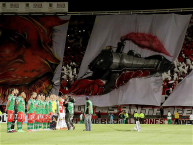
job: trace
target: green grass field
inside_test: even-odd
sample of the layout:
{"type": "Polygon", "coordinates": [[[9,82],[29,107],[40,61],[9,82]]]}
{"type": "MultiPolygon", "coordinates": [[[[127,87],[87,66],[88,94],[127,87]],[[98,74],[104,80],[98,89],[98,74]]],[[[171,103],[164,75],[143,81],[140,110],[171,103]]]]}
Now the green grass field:
{"type": "MultiPolygon", "coordinates": [[[[155,145],[159,144],[168,145],[172,144],[173,145],[193,145],[193,125],[154,125],[156,124],[149,125],[145,124],[141,126],[142,130],[140,132],[134,131],[131,132],[134,126],[133,124],[123,124],[119,125],[119,124],[110,125],[98,124],[99,125],[93,124],[92,127],[92,131],[90,132],[83,131],[85,125],[81,124],[75,125],[76,129],[73,131],[62,130],[52,131],[27,132],[23,133],[6,133],[6,123],[0,124],[0,145],[9,144],[17,144],[21,145],[22,144],[76,144],[80,145],[81,144],[85,145],[98,144],[102,145],[105,144],[113,145],[114,144],[118,145],[125,144],[137,145],[142,144],[151,145],[149,144],[155,145]]],[[[28,125],[24,124],[23,130],[26,131],[28,125]]]]}

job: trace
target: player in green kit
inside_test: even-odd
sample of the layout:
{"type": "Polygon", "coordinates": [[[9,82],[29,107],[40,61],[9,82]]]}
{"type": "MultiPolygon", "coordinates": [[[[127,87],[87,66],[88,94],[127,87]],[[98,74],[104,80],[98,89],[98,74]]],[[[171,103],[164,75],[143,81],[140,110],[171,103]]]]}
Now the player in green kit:
{"type": "Polygon", "coordinates": [[[42,109],[43,123],[43,129],[46,129],[46,124],[45,119],[46,121],[45,117],[46,119],[46,113],[45,108],[46,104],[45,99],[45,95],[43,95],[42,100],[42,109]]]}
{"type": "Polygon", "coordinates": [[[35,93],[34,91],[32,94],[31,92],[30,98],[28,102],[27,110],[28,116],[28,125],[27,123],[28,128],[28,132],[32,132],[34,121],[34,99],[37,95],[36,91],[35,93]]]}
{"type": "Polygon", "coordinates": [[[24,106],[23,111],[22,124],[22,126],[24,121],[25,123],[25,101],[26,95],[23,96],[22,94],[23,100],[23,102],[24,106]]]}
{"type": "Polygon", "coordinates": [[[40,117],[40,96],[41,98],[40,93],[37,97],[37,99],[35,101],[36,112],[35,117],[34,129],[37,131],[39,131],[39,127],[40,117]]]}
{"type": "Polygon", "coordinates": [[[42,128],[43,118],[43,113],[42,115],[43,111],[43,107],[42,109],[43,105],[43,100],[42,102],[43,97],[43,94],[40,94],[40,101],[39,99],[40,111],[39,109],[40,113],[39,125],[39,129],[41,132],[42,128]]]}
{"type": "Polygon", "coordinates": [[[5,111],[7,111],[7,133],[13,133],[11,130],[11,124],[14,118],[14,110],[15,100],[14,93],[15,95],[15,90],[16,89],[12,88],[10,90],[11,93],[8,97],[8,101],[7,102],[5,111]]]}
{"type": "Polygon", "coordinates": [[[17,115],[18,112],[18,103],[17,96],[19,92],[18,89],[15,89],[14,93],[15,91],[14,96],[15,100],[14,111],[14,115],[13,113],[14,118],[11,125],[11,130],[14,132],[18,132],[16,131],[15,131],[14,127],[15,129],[15,123],[17,119],[16,113],[17,115]]]}
{"type": "Polygon", "coordinates": [[[18,96],[17,100],[18,98],[18,115],[17,119],[18,117],[17,122],[17,132],[26,132],[22,130],[22,124],[24,120],[25,108],[25,103],[24,99],[26,98],[26,94],[23,92],[18,96]]]}
{"type": "Polygon", "coordinates": [[[37,122],[35,121],[36,119],[36,110],[37,106],[36,101],[37,94],[36,97],[35,95],[33,99],[34,103],[34,108],[33,119],[34,125],[32,131],[37,131],[37,128],[36,130],[37,126],[37,122]]]}
{"type": "Polygon", "coordinates": [[[48,126],[49,114],[49,96],[46,96],[46,100],[44,101],[45,105],[45,111],[44,109],[45,113],[44,117],[44,121],[45,127],[44,125],[44,130],[48,130],[48,126]]]}
{"type": "Polygon", "coordinates": [[[48,126],[47,127],[49,131],[50,129],[50,122],[52,122],[52,114],[53,116],[52,105],[53,95],[51,94],[49,98],[49,102],[48,100],[49,104],[49,111],[48,109],[49,115],[48,126]]]}

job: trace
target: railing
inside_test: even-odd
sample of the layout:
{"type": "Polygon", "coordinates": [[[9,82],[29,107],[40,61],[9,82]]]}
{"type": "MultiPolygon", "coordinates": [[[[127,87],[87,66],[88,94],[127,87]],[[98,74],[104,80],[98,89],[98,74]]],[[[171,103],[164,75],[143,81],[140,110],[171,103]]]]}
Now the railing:
{"type": "Polygon", "coordinates": [[[128,14],[149,14],[164,13],[176,13],[189,12],[193,12],[193,8],[175,8],[173,9],[159,9],[143,10],[129,10],[113,11],[96,11],[80,12],[68,12],[67,15],[113,15],[128,14]]]}
{"type": "Polygon", "coordinates": [[[193,12],[193,8],[175,8],[171,9],[158,9],[142,10],[129,10],[113,11],[93,11],[77,12],[63,12],[53,13],[55,12],[51,13],[41,13],[37,12],[31,13],[28,12],[24,13],[5,12],[1,12],[0,15],[117,15],[134,14],[152,14],[169,13],[191,13],[193,12]]]}

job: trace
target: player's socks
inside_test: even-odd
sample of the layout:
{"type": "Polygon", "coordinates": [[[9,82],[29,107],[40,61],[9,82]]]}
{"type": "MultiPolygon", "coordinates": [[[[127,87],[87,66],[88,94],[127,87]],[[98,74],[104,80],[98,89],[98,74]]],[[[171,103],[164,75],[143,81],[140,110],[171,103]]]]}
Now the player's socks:
{"type": "Polygon", "coordinates": [[[34,129],[37,129],[37,122],[34,122],[34,129]]]}
{"type": "Polygon", "coordinates": [[[31,130],[31,123],[29,123],[29,130],[31,130]]]}
{"type": "Polygon", "coordinates": [[[46,123],[43,123],[43,129],[46,129],[46,123]]]}
{"type": "Polygon", "coordinates": [[[50,123],[48,121],[47,125],[47,129],[50,129],[50,123]]]}
{"type": "Polygon", "coordinates": [[[36,124],[36,129],[40,128],[39,127],[38,125],[39,125],[37,121],[36,124]]]}
{"type": "Polygon", "coordinates": [[[30,124],[30,130],[34,129],[33,128],[33,124],[31,122],[30,124]]]}
{"type": "Polygon", "coordinates": [[[19,129],[22,130],[22,125],[20,121],[20,125],[19,129]]]}
{"type": "Polygon", "coordinates": [[[49,125],[49,123],[47,123],[47,130],[50,130],[49,125]]]}
{"type": "Polygon", "coordinates": [[[33,128],[32,123],[28,123],[28,130],[31,130],[33,128]]]}
{"type": "Polygon", "coordinates": [[[39,129],[39,124],[40,123],[36,122],[36,129],[39,129]]]}
{"type": "Polygon", "coordinates": [[[12,121],[11,125],[11,129],[14,130],[15,125],[15,121],[12,121]]]}
{"type": "Polygon", "coordinates": [[[17,130],[21,130],[22,126],[21,128],[21,122],[17,122],[17,130]]]}
{"type": "Polygon", "coordinates": [[[39,124],[40,123],[36,122],[36,129],[39,129],[39,124]]]}
{"type": "Polygon", "coordinates": [[[7,122],[7,131],[10,131],[11,129],[11,122],[7,122]]]}
{"type": "Polygon", "coordinates": [[[38,129],[41,129],[40,124],[39,122],[38,125],[38,129]]]}
{"type": "Polygon", "coordinates": [[[32,129],[36,129],[36,122],[34,122],[33,127],[32,129]]]}
{"type": "Polygon", "coordinates": [[[30,129],[30,123],[27,123],[27,127],[29,131],[30,129]]]}
{"type": "Polygon", "coordinates": [[[32,127],[34,127],[34,123],[31,123],[31,129],[35,129],[32,127]]]}

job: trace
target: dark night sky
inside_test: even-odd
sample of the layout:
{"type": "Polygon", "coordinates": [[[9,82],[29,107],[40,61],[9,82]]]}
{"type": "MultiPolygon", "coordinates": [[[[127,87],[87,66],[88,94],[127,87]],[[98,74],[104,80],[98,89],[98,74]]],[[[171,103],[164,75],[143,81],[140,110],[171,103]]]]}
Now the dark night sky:
{"type": "MultiPolygon", "coordinates": [[[[137,0],[131,1],[130,0],[124,1],[120,1],[122,0],[116,1],[112,1],[114,0],[108,1],[97,1],[92,0],[88,1],[80,0],[65,0],[65,2],[69,2],[69,12],[86,11],[108,11],[127,10],[142,10],[157,9],[161,9],[180,8],[189,8],[193,7],[190,3],[179,1],[175,1],[167,3],[165,3],[162,1],[153,1],[149,2],[145,1],[135,1],[137,0]]],[[[18,0],[20,2],[37,2],[37,0],[18,0]]],[[[16,2],[17,0],[3,0],[2,2],[16,2]]],[[[53,2],[64,2],[64,0],[57,0],[53,2]]],[[[40,1],[43,2],[51,2],[54,0],[47,0],[45,1],[40,1]]]]}

